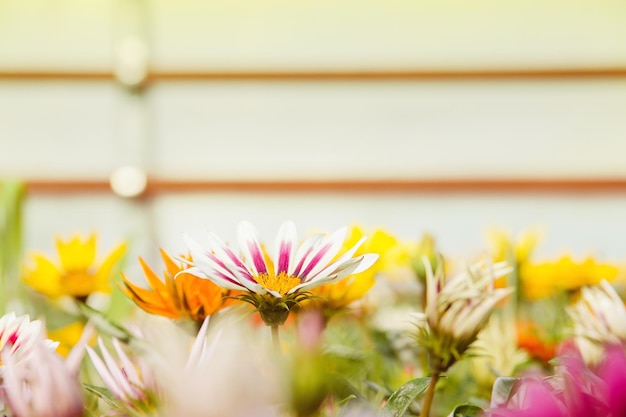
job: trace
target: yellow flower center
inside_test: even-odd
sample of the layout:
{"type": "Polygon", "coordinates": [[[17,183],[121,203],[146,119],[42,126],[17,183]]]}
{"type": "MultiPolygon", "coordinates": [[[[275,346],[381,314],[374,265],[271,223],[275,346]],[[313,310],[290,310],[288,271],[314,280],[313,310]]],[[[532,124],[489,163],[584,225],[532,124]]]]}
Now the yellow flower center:
{"type": "Polygon", "coordinates": [[[282,272],[277,275],[275,274],[261,274],[255,277],[256,282],[265,288],[275,291],[283,295],[301,283],[300,279],[296,277],[290,276],[286,272],[282,272]]]}
{"type": "Polygon", "coordinates": [[[61,275],[60,282],[66,292],[75,296],[86,296],[94,291],[94,278],[88,271],[80,269],[72,269],[74,270],[69,270],[61,275]]]}

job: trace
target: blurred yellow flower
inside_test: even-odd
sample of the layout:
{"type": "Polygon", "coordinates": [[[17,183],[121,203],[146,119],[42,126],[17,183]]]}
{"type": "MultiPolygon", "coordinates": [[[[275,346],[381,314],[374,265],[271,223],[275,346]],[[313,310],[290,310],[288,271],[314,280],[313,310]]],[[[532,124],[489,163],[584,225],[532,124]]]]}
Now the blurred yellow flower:
{"type": "MultiPolygon", "coordinates": [[[[541,238],[543,233],[539,230],[534,229],[525,231],[516,239],[511,236],[507,231],[500,229],[491,229],[487,231],[487,240],[491,248],[491,255],[493,262],[506,262],[512,267],[515,275],[529,260],[531,255],[541,238]]],[[[504,276],[495,282],[496,288],[502,288],[514,283],[507,282],[508,276],[504,276]]]]}
{"type": "MultiPolygon", "coordinates": [[[[80,340],[85,328],[85,323],[77,321],[56,329],[52,329],[47,332],[49,338],[59,343],[56,352],[63,357],[66,357],[74,347],[80,340]]],[[[91,343],[95,340],[93,337],[90,343],[91,343]]]]}
{"type": "Polygon", "coordinates": [[[533,263],[526,263],[520,267],[520,279],[525,296],[529,301],[551,296],[560,291],[570,291],[579,289],[584,286],[597,285],[604,279],[610,282],[616,280],[622,272],[618,266],[607,263],[601,263],[590,257],[582,261],[575,261],[569,256],[564,256],[555,262],[533,263]]]}
{"type": "Polygon", "coordinates": [[[92,234],[88,239],[82,240],[79,236],[75,236],[66,242],[57,237],[56,244],[60,264],[56,264],[44,255],[35,253],[31,256],[35,264],[32,268],[24,266],[23,282],[38,292],[52,298],[56,298],[67,295],[82,300],[86,299],[89,295],[95,292],[110,293],[112,289],[110,282],[116,268],[125,254],[127,246],[124,242],[118,246],[99,264],[95,262],[96,254],[96,235],[92,234]]]}
{"type": "Polygon", "coordinates": [[[490,229],[487,233],[487,239],[492,248],[492,258],[494,262],[506,261],[510,264],[514,262],[521,264],[529,260],[530,256],[541,239],[542,235],[541,231],[537,230],[528,230],[524,232],[516,239],[512,238],[509,233],[501,229],[490,229]]]}
{"type": "Polygon", "coordinates": [[[478,385],[485,391],[490,392],[496,379],[502,376],[510,377],[515,374],[518,367],[528,360],[528,355],[516,344],[516,331],[515,320],[511,315],[503,314],[494,314],[490,318],[484,329],[477,335],[477,339],[473,346],[475,353],[471,358],[471,373],[478,385]]]}
{"type": "Polygon", "coordinates": [[[160,279],[152,269],[140,258],[140,263],[150,288],[144,289],[132,283],[126,276],[122,273],[123,285],[122,290],[138,307],[149,313],[174,319],[189,318],[200,324],[207,316],[212,315],[231,303],[231,299],[224,297],[232,293],[232,290],[223,289],[209,280],[200,278],[187,273],[177,274],[188,267],[186,265],[178,264],[162,248],[160,252],[166,268],[164,272],[164,280],[160,279]]]}

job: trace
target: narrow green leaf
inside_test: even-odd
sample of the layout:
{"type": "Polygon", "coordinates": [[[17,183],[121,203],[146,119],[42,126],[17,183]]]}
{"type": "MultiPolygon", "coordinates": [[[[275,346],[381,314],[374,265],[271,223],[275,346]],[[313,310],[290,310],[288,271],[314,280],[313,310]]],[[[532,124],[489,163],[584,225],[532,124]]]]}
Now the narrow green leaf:
{"type": "Polygon", "coordinates": [[[84,383],[83,382],[83,387],[89,392],[93,394],[115,408],[120,407],[116,399],[110,391],[106,388],[84,383]]]}
{"type": "Polygon", "coordinates": [[[463,404],[457,406],[450,414],[448,417],[484,417],[485,413],[483,409],[475,405],[469,404],[463,404]]]}
{"type": "Polygon", "coordinates": [[[386,417],[400,417],[404,415],[406,411],[414,401],[423,395],[426,391],[430,383],[431,379],[430,377],[412,379],[401,386],[394,392],[391,395],[385,404],[383,410],[383,415],[386,417]]]}
{"type": "Polygon", "coordinates": [[[77,304],[78,308],[82,315],[93,323],[99,329],[103,332],[124,342],[128,342],[133,339],[133,335],[127,330],[107,317],[100,311],[93,308],[84,303],[80,302],[77,304]]]}

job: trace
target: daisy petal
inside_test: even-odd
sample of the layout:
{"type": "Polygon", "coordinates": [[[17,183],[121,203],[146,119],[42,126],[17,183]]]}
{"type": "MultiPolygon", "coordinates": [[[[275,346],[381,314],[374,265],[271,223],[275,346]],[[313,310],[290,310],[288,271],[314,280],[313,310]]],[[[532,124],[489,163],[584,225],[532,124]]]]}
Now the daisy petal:
{"type": "Polygon", "coordinates": [[[246,221],[241,221],[238,226],[238,230],[239,246],[244,258],[244,262],[249,266],[254,276],[255,275],[259,275],[263,273],[267,273],[268,269],[263,256],[263,251],[257,237],[257,232],[254,226],[250,223],[246,221]]]}
{"type": "Polygon", "coordinates": [[[302,271],[298,276],[306,280],[306,279],[315,275],[326,267],[328,262],[335,257],[335,256],[341,248],[345,239],[347,232],[347,228],[343,227],[336,231],[331,235],[320,242],[308,256],[302,271]]]}
{"type": "Polygon", "coordinates": [[[275,273],[278,274],[282,272],[288,273],[289,270],[295,256],[297,244],[297,234],[294,222],[288,221],[282,224],[277,235],[275,253],[273,258],[276,262],[275,267],[275,273]]]}

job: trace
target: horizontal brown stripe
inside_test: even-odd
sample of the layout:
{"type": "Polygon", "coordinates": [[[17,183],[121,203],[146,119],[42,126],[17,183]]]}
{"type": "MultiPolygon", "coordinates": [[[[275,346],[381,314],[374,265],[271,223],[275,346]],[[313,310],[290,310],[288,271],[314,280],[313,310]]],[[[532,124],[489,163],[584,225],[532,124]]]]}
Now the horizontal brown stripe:
{"type": "MultiPolygon", "coordinates": [[[[513,69],[491,70],[429,70],[349,71],[226,71],[222,72],[200,71],[156,71],[150,72],[147,78],[147,82],[172,81],[241,81],[245,80],[288,81],[327,81],[392,80],[462,80],[466,79],[495,80],[499,79],[586,78],[626,78],[626,68],[556,68],[554,69],[513,69]]],[[[17,80],[45,80],[84,81],[115,80],[113,72],[101,71],[34,71],[30,70],[16,71],[0,71],[0,79],[17,80]]]]}
{"type": "MultiPolygon", "coordinates": [[[[348,180],[324,181],[195,181],[152,179],[148,183],[144,196],[151,196],[164,194],[214,192],[276,192],[280,193],[309,192],[405,193],[473,193],[477,192],[500,193],[533,192],[598,193],[626,193],[626,178],[622,179],[515,179],[503,180],[481,179],[405,180],[348,180]]],[[[63,194],[96,193],[112,193],[107,180],[69,181],[30,180],[25,182],[27,191],[32,195],[55,193],[63,194]]]]}

